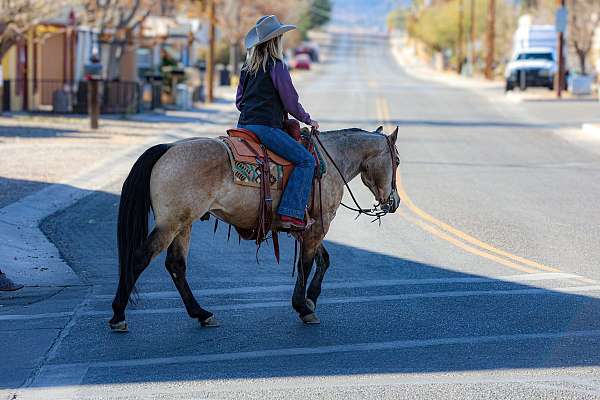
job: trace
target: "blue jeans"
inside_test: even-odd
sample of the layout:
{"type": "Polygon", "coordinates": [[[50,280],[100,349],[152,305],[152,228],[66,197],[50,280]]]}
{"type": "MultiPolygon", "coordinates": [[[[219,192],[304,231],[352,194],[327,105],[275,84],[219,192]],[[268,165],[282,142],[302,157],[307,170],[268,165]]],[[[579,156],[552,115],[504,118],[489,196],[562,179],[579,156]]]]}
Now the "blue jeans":
{"type": "Polygon", "coordinates": [[[284,215],[300,219],[304,219],[305,211],[312,186],[312,182],[315,166],[315,161],[312,155],[300,144],[290,137],[287,133],[280,129],[264,125],[238,125],[238,127],[250,130],[257,135],[265,147],[293,163],[295,167],[289,178],[278,208],[278,214],[284,215]]]}

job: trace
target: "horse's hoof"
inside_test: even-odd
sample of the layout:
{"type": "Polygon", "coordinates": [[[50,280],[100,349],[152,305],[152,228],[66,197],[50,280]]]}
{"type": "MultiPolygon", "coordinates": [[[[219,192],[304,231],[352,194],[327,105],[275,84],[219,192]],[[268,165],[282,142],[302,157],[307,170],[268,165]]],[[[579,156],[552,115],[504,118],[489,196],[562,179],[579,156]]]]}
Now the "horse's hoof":
{"type": "Polygon", "coordinates": [[[314,302],[310,299],[306,299],[306,305],[309,310],[314,313],[316,306],[314,302]]]}
{"type": "Polygon", "coordinates": [[[213,316],[211,316],[209,317],[203,321],[200,321],[200,325],[203,327],[218,327],[220,326],[220,322],[213,316]]]}
{"type": "Polygon", "coordinates": [[[308,325],[313,325],[320,324],[320,320],[319,319],[314,312],[300,317],[303,322],[308,325]]]}
{"type": "Polygon", "coordinates": [[[110,329],[114,332],[118,332],[122,333],[124,332],[128,332],[128,326],[126,322],[127,321],[119,321],[121,322],[113,323],[109,323],[110,329]]]}

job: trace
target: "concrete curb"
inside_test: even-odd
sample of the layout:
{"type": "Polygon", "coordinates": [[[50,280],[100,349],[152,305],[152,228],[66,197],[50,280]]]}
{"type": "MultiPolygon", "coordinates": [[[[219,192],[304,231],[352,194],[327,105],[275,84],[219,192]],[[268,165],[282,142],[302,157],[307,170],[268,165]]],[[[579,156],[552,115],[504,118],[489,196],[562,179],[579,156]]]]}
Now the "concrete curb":
{"type": "Polygon", "coordinates": [[[600,124],[597,124],[587,123],[582,125],[582,132],[587,135],[600,139],[600,124]]]}

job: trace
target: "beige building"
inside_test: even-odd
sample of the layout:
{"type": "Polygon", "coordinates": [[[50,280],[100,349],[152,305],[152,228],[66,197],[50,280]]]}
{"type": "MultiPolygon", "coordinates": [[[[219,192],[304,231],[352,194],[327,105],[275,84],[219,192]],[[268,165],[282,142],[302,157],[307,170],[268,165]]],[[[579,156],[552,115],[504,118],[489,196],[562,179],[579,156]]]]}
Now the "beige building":
{"type": "Polygon", "coordinates": [[[73,91],[72,83],[75,79],[75,61],[77,32],[74,28],[59,24],[49,23],[47,24],[40,24],[26,34],[24,40],[11,48],[2,60],[3,79],[8,83],[4,89],[7,93],[4,98],[9,100],[10,110],[16,111],[23,110],[43,110],[52,107],[54,95],[58,91],[73,91]]]}

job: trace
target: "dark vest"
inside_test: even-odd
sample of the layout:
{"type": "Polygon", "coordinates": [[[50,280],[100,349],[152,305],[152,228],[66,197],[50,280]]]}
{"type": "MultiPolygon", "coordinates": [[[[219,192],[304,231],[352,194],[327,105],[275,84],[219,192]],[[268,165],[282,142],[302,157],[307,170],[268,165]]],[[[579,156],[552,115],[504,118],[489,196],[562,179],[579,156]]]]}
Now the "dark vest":
{"type": "Polygon", "coordinates": [[[249,73],[245,68],[241,71],[240,81],[243,86],[243,92],[240,108],[241,112],[238,123],[242,125],[265,125],[281,129],[283,125],[283,121],[286,115],[283,104],[273,83],[271,77],[270,72],[274,64],[272,61],[268,63],[266,72],[261,67],[256,74],[249,73]]]}

